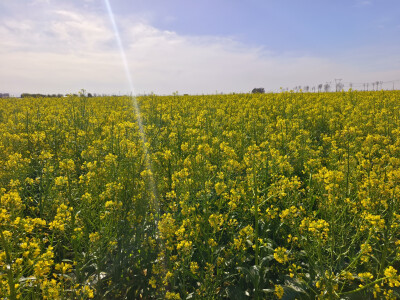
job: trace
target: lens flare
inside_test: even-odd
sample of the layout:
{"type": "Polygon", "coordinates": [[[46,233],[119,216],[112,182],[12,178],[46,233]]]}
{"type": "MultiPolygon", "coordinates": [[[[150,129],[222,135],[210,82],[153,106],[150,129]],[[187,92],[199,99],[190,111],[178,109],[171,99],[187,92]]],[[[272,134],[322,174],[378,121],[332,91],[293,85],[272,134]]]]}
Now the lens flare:
{"type": "Polygon", "coordinates": [[[136,113],[137,121],[142,142],[142,145],[145,158],[146,167],[149,171],[149,184],[151,189],[153,200],[154,207],[156,210],[156,222],[159,214],[159,206],[157,196],[157,190],[152,171],[152,166],[148,148],[147,144],[147,140],[143,125],[140,109],[138,102],[134,94],[134,89],[133,82],[128,62],[126,55],[119,32],[109,0],[104,0],[114,33],[119,50],[127,81],[129,85],[130,91],[130,95],[134,109],[136,113]]]}

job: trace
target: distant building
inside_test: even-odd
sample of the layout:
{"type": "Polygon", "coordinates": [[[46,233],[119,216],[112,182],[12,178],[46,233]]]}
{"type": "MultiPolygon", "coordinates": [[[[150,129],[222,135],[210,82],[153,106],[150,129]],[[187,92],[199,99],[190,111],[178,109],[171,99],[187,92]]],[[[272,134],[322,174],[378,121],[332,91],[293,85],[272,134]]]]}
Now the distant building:
{"type": "Polygon", "coordinates": [[[9,93],[0,93],[0,98],[9,98],[10,97],[9,93]]]}

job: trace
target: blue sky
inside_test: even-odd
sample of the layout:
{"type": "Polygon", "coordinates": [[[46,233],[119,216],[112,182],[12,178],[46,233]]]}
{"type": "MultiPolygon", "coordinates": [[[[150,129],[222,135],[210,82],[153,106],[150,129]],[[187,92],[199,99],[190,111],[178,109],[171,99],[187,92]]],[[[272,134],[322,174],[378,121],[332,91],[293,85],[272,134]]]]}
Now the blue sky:
{"type": "Polygon", "coordinates": [[[121,14],[137,11],[146,13],[157,28],[171,30],[183,35],[205,35],[232,36],[238,38],[241,42],[264,46],[275,51],[292,51],[315,54],[347,49],[353,46],[360,46],[378,42],[387,46],[395,44],[399,45],[399,40],[393,42],[393,34],[399,35],[400,15],[400,6],[399,1],[367,1],[336,0],[292,1],[284,0],[278,1],[258,0],[240,1],[236,0],[170,1],[153,1],[150,7],[147,1],[138,1],[134,2],[120,1],[114,1],[114,11],[121,14]]]}
{"type": "MultiPolygon", "coordinates": [[[[180,0],[133,0],[110,0],[123,45],[132,79],[135,93],[147,93],[170,94],[176,91],[184,93],[246,92],[255,87],[263,87],[268,91],[278,91],[280,87],[313,86],[340,78],[345,82],[361,83],[365,82],[384,81],[388,89],[393,86],[389,81],[396,80],[396,87],[400,89],[400,1],[394,0],[279,0],[229,0],[180,0]]],[[[69,1],[63,0],[0,0],[0,75],[0,92],[20,93],[24,92],[65,93],[76,92],[83,88],[91,92],[104,93],[128,93],[130,89],[117,45],[115,36],[104,1],[78,0],[69,1]]]]}

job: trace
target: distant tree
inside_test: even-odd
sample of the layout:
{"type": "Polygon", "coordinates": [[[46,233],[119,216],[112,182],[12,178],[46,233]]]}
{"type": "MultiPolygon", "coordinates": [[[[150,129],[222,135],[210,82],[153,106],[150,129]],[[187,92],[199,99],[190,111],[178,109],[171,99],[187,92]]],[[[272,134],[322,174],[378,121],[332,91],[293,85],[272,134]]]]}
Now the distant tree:
{"type": "Polygon", "coordinates": [[[264,88],[254,88],[252,91],[253,94],[258,93],[262,93],[260,94],[264,93],[265,93],[265,92],[264,88]]]}
{"type": "Polygon", "coordinates": [[[319,84],[318,87],[318,92],[321,92],[323,87],[323,84],[319,84]]]}
{"type": "Polygon", "coordinates": [[[343,84],[341,82],[342,79],[335,79],[335,91],[338,92],[342,90],[343,86],[343,84]]]}
{"type": "Polygon", "coordinates": [[[325,92],[329,92],[330,86],[329,82],[328,84],[327,82],[324,86],[324,90],[325,92]]]}
{"type": "Polygon", "coordinates": [[[93,97],[93,96],[90,92],[89,94],[88,92],[87,97],[93,97]]]}
{"type": "Polygon", "coordinates": [[[306,86],[304,86],[304,90],[305,92],[309,92],[310,88],[308,85],[306,86]]]}

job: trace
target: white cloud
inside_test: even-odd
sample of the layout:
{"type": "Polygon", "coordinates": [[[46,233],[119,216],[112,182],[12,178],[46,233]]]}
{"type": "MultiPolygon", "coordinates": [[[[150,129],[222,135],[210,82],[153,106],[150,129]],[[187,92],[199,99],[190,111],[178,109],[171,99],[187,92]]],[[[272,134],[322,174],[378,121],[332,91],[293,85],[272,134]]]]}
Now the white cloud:
{"type": "MultiPolygon", "coordinates": [[[[177,91],[184,93],[249,92],[253,87],[263,87],[267,90],[278,90],[280,86],[291,88],[298,85],[314,85],[338,78],[343,78],[348,81],[355,80],[390,80],[398,76],[400,66],[388,70],[366,69],[361,60],[353,64],[351,58],[341,63],[332,59],[313,57],[299,57],[294,55],[271,53],[260,47],[249,47],[240,43],[233,38],[223,37],[208,37],[182,36],[174,32],[160,30],[139,18],[137,20],[117,18],[121,33],[133,80],[133,84],[137,93],[151,92],[167,94],[177,91]]],[[[91,92],[104,93],[130,92],[116,44],[115,36],[107,15],[96,13],[83,13],[76,10],[49,6],[43,13],[42,18],[4,18],[0,23],[0,36],[2,36],[2,46],[0,50],[0,92],[9,92],[17,94],[23,92],[63,93],[76,92],[83,88],[91,92]]]]}

